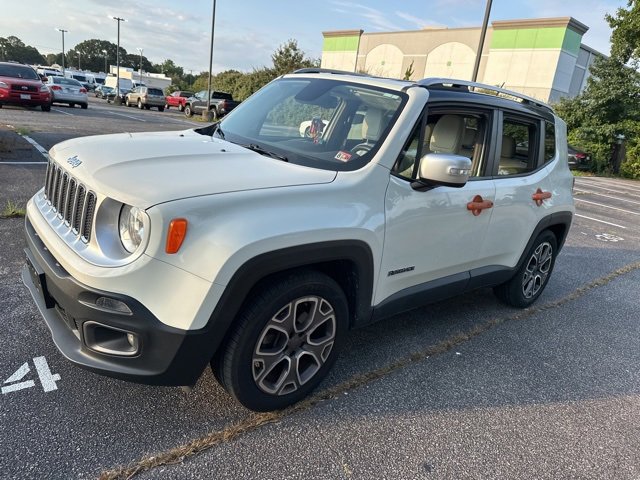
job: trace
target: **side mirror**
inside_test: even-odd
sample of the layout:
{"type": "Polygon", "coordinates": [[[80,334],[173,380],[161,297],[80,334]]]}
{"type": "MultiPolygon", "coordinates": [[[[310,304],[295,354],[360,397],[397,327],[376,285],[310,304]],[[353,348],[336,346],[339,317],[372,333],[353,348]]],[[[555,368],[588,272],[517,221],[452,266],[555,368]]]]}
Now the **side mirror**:
{"type": "Polygon", "coordinates": [[[446,154],[430,153],[421,158],[419,166],[419,181],[413,182],[412,187],[418,190],[426,190],[438,186],[446,186],[459,188],[464,186],[467,182],[471,171],[472,163],[470,159],[466,157],[452,154],[446,154]]]}

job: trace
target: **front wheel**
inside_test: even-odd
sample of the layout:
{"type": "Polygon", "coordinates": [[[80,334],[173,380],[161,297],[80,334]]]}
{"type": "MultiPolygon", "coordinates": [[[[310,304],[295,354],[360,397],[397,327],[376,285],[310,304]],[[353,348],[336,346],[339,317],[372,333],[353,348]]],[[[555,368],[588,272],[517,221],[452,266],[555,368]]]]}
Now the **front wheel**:
{"type": "Polygon", "coordinates": [[[215,375],[230,394],[246,407],[255,411],[270,411],[284,408],[303,399],[320,383],[333,365],[346,332],[348,323],[348,308],[346,298],[341,288],[332,278],[316,271],[300,271],[263,284],[261,288],[256,289],[243,308],[228,340],[211,364],[215,375]]]}
{"type": "Polygon", "coordinates": [[[125,105],[126,107],[130,107],[130,103],[128,98],[125,98],[125,105]]]}
{"type": "Polygon", "coordinates": [[[141,111],[144,108],[142,103],[140,99],[139,98],[137,102],[137,106],[141,111]]]}
{"type": "Polygon", "coordinates": [[[557,241],[555,235],[548,230],[541,233],[536,239],[526,255],[522,265],[511,279],[500,285],[494,287],[494,293],[502,302],[515,307],[524,308],[534,303],[543,291],[553,270],[557,253],[557,241]]]}
{"type": "Polygon", "coordinates": [[[184,109],[185,116],[190,117],[192,117],[193,113],[193,112],[190,105],[186,105],[184,109]]]}

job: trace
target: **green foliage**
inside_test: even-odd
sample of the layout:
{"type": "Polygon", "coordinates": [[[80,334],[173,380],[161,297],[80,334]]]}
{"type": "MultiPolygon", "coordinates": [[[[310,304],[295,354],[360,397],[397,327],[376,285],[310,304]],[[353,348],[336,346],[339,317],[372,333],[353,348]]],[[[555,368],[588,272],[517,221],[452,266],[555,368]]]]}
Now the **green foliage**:
{"type": "Polygon", "coordinates": [[[410,80],[414,73],[413,67],[414,63],[414,61],[412,60],[410,65],[409,66],[405,71],[404,75],[403,80],[409,81],[410,80]]]}
{"type": "Polygon", "coordinates": [[[621,175],[628,178],[640,180],[640,145],[636,145],[627,149],[627,160],[622,163],[620,170],[621,175]]]}
{"type": "Polygon", "coordinates": [[[0,214],[0,218],[11,218],[24,217],[26,213],[25,209],[17,203],[12,201],[13,200],[8,200],[5,207],[0,214]]]}
{"type": "Polygon", "coordinates": [[[285,74],[290,73],[298,69],[315,67],[319,66],[319,61],[307,58],[305,58],[304,52],[300,50],[297,44],[297,41],[293,39],[289,39],[287,42],[279,46],[277,50],[272,55],[273,69],[276,77],[285,74]]]}
{"type": "Polygon", "coordinates": [[[31,64],[39,64],[44,63],[45,59],[38,51],[35,47],[25,45],[20,39],[14,36],[9,36],[5,38],[0,36],[0,61],[16,61],[31,64]]]}
{"type": "Polygon", "coordinates": [[[640,58],[640,4],[633,0],[627,2],[627,9],[623,8],[618,8],[615,15],[606,15],[606,19],[613,30],[611,38],[612,42],[612,56],[622,63],[626,64],[631,61],[637,62],[640,58]]]}

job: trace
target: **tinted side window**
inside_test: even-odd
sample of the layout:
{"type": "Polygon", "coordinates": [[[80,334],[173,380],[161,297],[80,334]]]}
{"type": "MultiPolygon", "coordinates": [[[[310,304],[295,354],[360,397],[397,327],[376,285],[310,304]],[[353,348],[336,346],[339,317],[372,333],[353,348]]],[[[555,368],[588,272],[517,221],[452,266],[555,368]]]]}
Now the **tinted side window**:
{"type": "Polygon", "coordinates": [[[539,123],[527,119],[505,116],[503,121],[502,136],[500,155],[498,171],[499,176],[517,175],[529,172],[535,170],[538,165],[537,147],[539,123]]]}
{"type": "Polygon", "coordinates": [[[555,157],[556,149],[555,126],[549,122],[545,122],[545,141],[544,162],[546,163],[550,161],[555,157]]]}

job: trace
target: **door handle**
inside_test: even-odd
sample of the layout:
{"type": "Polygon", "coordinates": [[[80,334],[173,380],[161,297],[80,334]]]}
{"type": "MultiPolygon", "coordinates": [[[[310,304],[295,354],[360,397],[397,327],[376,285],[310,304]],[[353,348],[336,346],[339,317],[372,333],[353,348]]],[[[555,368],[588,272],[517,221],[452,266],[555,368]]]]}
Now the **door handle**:
{"type": "Polygon", "coordinates": [[[482,210],[492,208],[494,204],[493,202],[488,200],[484,200],[481,195],[476,195],[471,202],[467,203],[467,210],[471,211],[474,216],[479,216],[482,212],[482,210]]]}
{"type": "Polygon", "coordinates": [[[532,199],[533,199],[537,206],[542,206],[544,202],[545,199],[548,199],[552,197],[552,193],[550,192],[543,191],[539,187],[536,192],[532,195],[532,199]]]}

